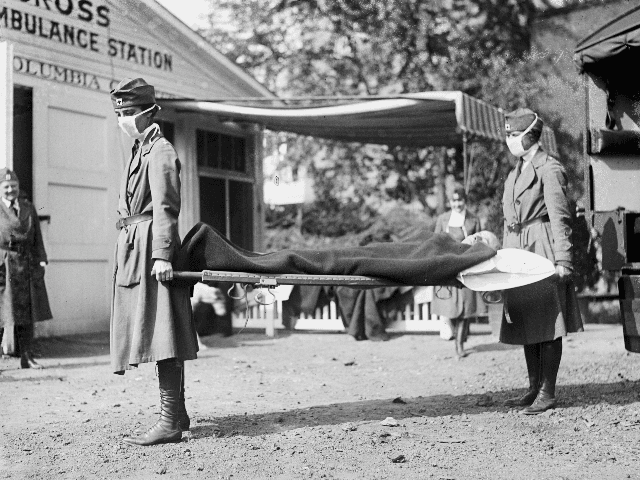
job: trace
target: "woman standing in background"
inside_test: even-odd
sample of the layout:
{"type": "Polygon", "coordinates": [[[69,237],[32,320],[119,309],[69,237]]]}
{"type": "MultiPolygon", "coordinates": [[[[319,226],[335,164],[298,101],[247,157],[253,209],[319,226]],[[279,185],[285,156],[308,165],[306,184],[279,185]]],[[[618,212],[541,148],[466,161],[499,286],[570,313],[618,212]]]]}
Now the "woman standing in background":
{"type": "MultiPolygon", "coordinates": [[[[456,352],[458,359],[465,357],[467,354],[464,349],[464,344],[468,331],[469,319],[483,314],[485,306],[478,294],[466,288],[450,287],[446,289],[435,286],[435,293],[432,305],[432,313],[440,316],[443,322],[451,322],[454,335],[456,352]],[[452,292],[450,297],[448,291],[452,292]]],[[[436,221],[435,233],[447,233],[456,240],[461,242],[467,237],[481,231],[480,222],[478,218],[466,209],[466,193],[462,186],[456,186],[449,198],[451,210],[439,215],[436,221]]]]}

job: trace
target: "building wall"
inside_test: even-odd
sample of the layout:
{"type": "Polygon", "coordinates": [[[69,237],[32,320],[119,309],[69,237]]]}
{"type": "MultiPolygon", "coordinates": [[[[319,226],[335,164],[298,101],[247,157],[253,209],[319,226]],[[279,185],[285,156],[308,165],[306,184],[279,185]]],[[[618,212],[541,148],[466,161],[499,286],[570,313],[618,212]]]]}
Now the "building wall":
{"type": "MultiPolygon", "coordinates": [[[[57,335],[107,330],[109,321],[117,201],[121,175],[128,160],[132,143],[118,128],[108,93],[124,77],[142,77],[155,86],[159,98],[220,98],[269,95],[267,91],[152,0],[109,0],[86,2],[44,2],[40,0],[0,0],[0,39],[13,44],[13,84],[33,88],[33,199],[39,214],[50,217],[42,226],[50,262],[45,277],[55,319],[37,325],[37,335],[57,335]]],[[[260,212],[261,170],[261,132],[253,126],[232,128],[213,117],[178,112],[164,107],[158,117],[175,125],[175,146],[182,163],[183,207],[179,226],[182,236],[200,217],[198,182],[201,172],[197,164],[195,126],[205,123],[215,130],[246,137],[252,168],[246,176],[254,188],[255,210],[260,212]]],[[[254,238],[260,239],[261,216],[255,216],[254,238]]]]}

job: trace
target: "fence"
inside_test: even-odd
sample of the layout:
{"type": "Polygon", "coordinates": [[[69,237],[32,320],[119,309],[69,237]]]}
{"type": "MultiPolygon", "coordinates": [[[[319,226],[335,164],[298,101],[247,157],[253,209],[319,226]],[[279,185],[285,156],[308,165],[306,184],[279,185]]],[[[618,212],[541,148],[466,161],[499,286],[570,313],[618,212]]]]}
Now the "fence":
{"type": "MultiPolygon", "coordinates": [[[[387,325],[387,331],[394,332],[404,331],[417,332],[436,332],[440,330],[440,321],[437,315],[431,314],[431,307],[434,291],[434,287],[416,287],[414,291],[412,304],[407,304],[403,311],[399,312],[394,320],[387,325]]],[[[282,303],[288,299],[291,289],[284,286],[280,286],[273,290],[276,301],[269,305],[260,305],[255,303],[250,296],[248,300],[249,306],[246,310],[246,319],[244,308],[234,312],[232,318],[234,328],[264,329],[267,336],[274,336],[276,330],[285,328],[282,321],[282,303]]],[[[329,304],[322,308],[316,309],[314,315],[301,315],[295,323],[294,330],[343,331],[344,327],[335,301],[331,300],[329,304]]]]}

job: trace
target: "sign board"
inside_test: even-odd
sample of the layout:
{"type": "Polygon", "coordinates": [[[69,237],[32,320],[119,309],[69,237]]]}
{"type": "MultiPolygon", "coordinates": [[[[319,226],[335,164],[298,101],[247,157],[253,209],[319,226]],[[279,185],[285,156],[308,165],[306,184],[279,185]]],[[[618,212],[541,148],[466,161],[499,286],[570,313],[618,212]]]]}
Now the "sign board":
{"type": "Polygon", "coordinates": [[[0,0],[0,38],[16,44],[13,67],[15,73],[107,93],[123,78],[140,76],[155,86],[160,97],[198,98],[205,92],[211,96],[256,95],[265,94],[262,87],[190,29],[173,17],[154,1],[138,0],[0,0]]]}
{"type": "Polygon", "coordinates": [[[275,205],[285,205],[311,203],[315,198],[312,182],[308,179],[288,182],[272,181],[265,182],[264,187],[264,200],[266,204],[275,205]]]}

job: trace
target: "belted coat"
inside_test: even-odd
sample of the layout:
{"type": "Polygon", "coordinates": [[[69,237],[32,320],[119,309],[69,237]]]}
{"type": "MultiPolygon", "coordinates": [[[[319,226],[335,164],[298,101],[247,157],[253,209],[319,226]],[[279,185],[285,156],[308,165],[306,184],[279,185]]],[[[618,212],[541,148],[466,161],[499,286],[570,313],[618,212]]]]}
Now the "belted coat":
{"type": "Polygon", "coordinates": [[[0,255],[2,259],[0,263],[0,328],[30,325],[35,322],[51,319],[52,317],[44,279],[45,268],[39,262],[48,262],[37,213],[32,203],[21,197],[18,201],[18,216],[0,200],[0,255]]]}
{"type": "MultiPolygon", "coordinates": [[[[513,169],[506,179],[503,197],[504,231],[503,248],[517,248],[536,253],[552,261],[556,265],[572,268],[571,237],[571,213],[567,196],[568,179],[565,169],[558,161],[539,148],[526,168],[517,177],[517,169],[513,169]],[[509,225],[526,223],[536,219],[540,221],[517,228],[509,228],[509,225]]],[[[572,332],[583,331],[583,326],[573,282],[549,279],[530,285],[509,290],[505,294],[506,301],[499,341],[504,343],[524,345],[551,341],[572,332]]]]}
{"type": "Polygon", "coordinates": [[[118,206],[118,212],[121,218],[145,213],[153,215],[151,219],[128,225],[120,230],[116,244],[110,331],[111,362],[114,373],[122,373],[138,364],[172,358],[188,360],[197,358],[197,343],[190,302],[190,292],[188,287],[177,287],[164,282],[158,282],[151,272],[155,258],[172,262],[180,244],[178,229],[178,218],[180,211],[180,174],[181,164],[173,147],[162,134],[155,124],[147,130],[144,139],[135,143],[127,166],[122,178],[118,206]]]}
{"type": "MultiPolygon", "coordinates": [[[[486,307],[479,292],[472,291],[465,287],[460,288],[452,287],[443,288],[436,287],[435,294],[431,306],[431,310],[433,314],[446,317],[451,319],[464,318],[470,318],[478,316],[486,315],[486,307]]],[[[465,214],[464,228],[455,228],[450,231],[449,224],[452,212],[450,210],[443,213],[437,217],[434,232],[439,233],[445,232],[450,234],[455,239],[461,242],[467,236],[477,233],[481,230],[481,226],[479,218],[467,210],[465,214]]]]}

